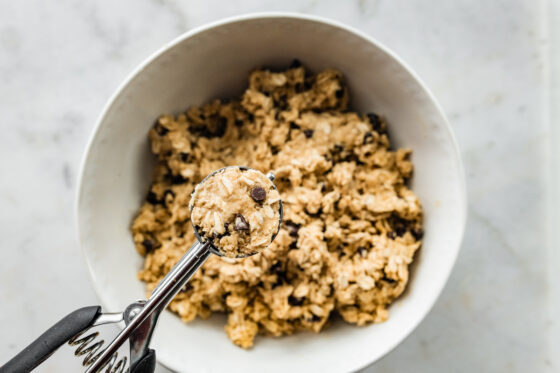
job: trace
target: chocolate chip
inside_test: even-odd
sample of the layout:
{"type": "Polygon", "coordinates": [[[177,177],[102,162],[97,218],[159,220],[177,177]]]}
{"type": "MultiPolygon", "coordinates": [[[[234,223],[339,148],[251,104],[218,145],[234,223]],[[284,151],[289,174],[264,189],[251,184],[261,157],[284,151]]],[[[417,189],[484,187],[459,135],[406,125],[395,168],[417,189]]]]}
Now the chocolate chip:
{"type": "Polygon", "coordinates": [[[181,152],[180,154],[180,158],[182,162],[188,162],[189,160],[190,154],[185,152],[181,152]]]}
{"type": "Polygon", "coordinates": [[[271,265],[269,269],[270,273],[274,274],[279,275],[283,274],[282,267],[282,263],[279,261],[277,261],[271,265]]]}
{"type": "Polygon", "coordinates": [[[153,191],[149,191],[149,192],[146,199],[147,201],[148,202],[153,205],[159,204],[160,202],[157,197],[157,196],[153,191]]]}
{"type": "Polygon", "coordinates": [[[306,212],[310,217],[319,218],[321,216],[322,212],[322,208],[323,207],[319,208],[317,212],[313,213],[309,212],[306,208],[306,212]]]}
{"type": "Polygon", "coordinates": [[[401,217],[395,213],[392,213],[388,220],[388,222],[392,229],[395,235],[400,237],[402,236],[409,230],[411,222],[401,217]]]}
{"type": "Polygon", "coordinates": [[[142,241],[142,245],[143,245],[146,251],[147,254],[155,249],[155,245],[153,241],[149,239],[146,239],[142,241]]]}
{"type": "Polygon", "coordinates": [[[341,88],[336,91],[335,90],[335,94],[336,98],[340,98],[339,99],[343,97],[344,95],[344,88],[341,88]]]}
{"type": "Polygon", "coordinates": [[[424,234],[424,230],[421,228],[416,229],[412,230],[412,234],[416,240],[421,240],[423,238],[424,234]]]}
{"type": "Polygon", "coordinates": [[[163,194],[163,199],[162,197],[163,202],[165,202],[167,198],[168,195],[172,196],[171,197],[171,199],[175,198],[175,194],[172,190],[168,189],[166,189],[163,194]]]}
{"type": "Polygon", "coordinates": [[[316,322],[321,321],[321,318],[318,316],[314,314],[312,314],[312,318],[309,320],[307,321],[312,322],[316,322]]]}
{"type": "Polygon", "coordinates": [[[385,276],[381,278],[383,279],[382,280],[390,284],[393,284],[397,282],[397,281],[392,279],[385,276]]]}
{"type": "Polygon", "coordinates": [[[175,185],[179,184],[183,184],[188,180],[181,175],[178,175],[168,174],[168,177],[171,183],[175,185]]]}
{"type": "Polygon", "coordinates": [[[252,188],[250,192],[250,194],[253,200],[257,202],[263,202],[266,198],[266,193],[265,189],[259,186],[255,186],[257,187],[252,188]]]}
{"type": "Polygon", "coordinates": [[[337,152],[342,152],[344,150],[344,146],[340,144],[335,144],[334,147],[334,151],[337,152]]]}
{"type": "Polygon", "coordinates": [[[291,221],[285,221],[284,226],[288,232],[291,237],[298,237],[298,232],[301,226],[291,221]]]}
{"type": "Polygon", "coordinates": [[[381,119],[377,114],[373,113],[368,113],[367,116],[369,120],[373,130],[381,134],[385,132],[381,119]]]}
{"type": "Polygon", "coordinates": [[[279,150],[280,151],[279,147],[275,146],[271,146],[271,151],[272,155],[274,155],[278,154],[279,150]]]}
{"type": "Polygon", "coordinates": [[[227,129],[227,119],[216,114],[209,117],[207,121],[207,125],[192,125],[189,127],[189,131],[194,134],[198,135],[205,138],[211,138],[222,137],[225,133],[227,129]]]}
{"type": "Polygon", "coordinates": [[[370,122],[370,124],[375,125],[380,124],[380,117],[376,113],[370,112],[371,113],[367,113],[366,115],[368,118],[370,122]]]}
{"type": "Polygon", "coordinates": [[[371,143],[373,138],[373,134],[371,132],[367,132],[364,136],[363,140],[363,144],[371,143]]]}
{"type": "Polygon", "coordinates": [[[296,59],[292,60],[292,61],[289,67],[290,68],[297,68],[302,66],[301,62],[297,59],[296,59]]]}
{"type": "Polygon", "coordinates": [[[294,122],[290,122],[290,128],[293,129],[300,129],[300,126],[298,125],[294,122]]]}
{"type": "Polygon", "coordinates": [[[279,110],[279,112],[277,112],[277,116],[278,115],[280,111],[289,111],[289,104],[287,95],[284,94],[279,97],[278,100],[275,100],[277,106],[279,110]]]}
{"type": "Polygon", "coordinates": [[[313,136],[314,132],[315,131],[311,129],[307,129],[303,131],[306,138],[311,138],[313,136]]]}
{"type": "Polygon", "coordinates": [[[160,124],[159,124],[157,125],[156,126],[156,131],[158,134],[158,135],[162,136],[166,135],[169,131],[169,129],[165,127],[160,124]]]}
{"type": "Polygon", "coordinates": [[[188,128],[188,131],[192,133],[198,135],[202,137],[209,138],[213,137],[213,135],[211,131],[204,125],[193,125],[188,128]]]}
{"type": "Polygon", "coordinates": [[[278,286],[282,285],[285,283],[289,283],[286,272],[281,270],[281,264],[280,266],[277,270],[275,267],[274,272],[275,275],[276,273],[276,281],[272,286],[273,289],[277,287],[278,286]]]}
{"type": "Polygon", "coordinates": [[[283,279],[279,276],[278,275],[277,281],[273,284],[272,284],[271,288],[274,289],[279,286],[280,286],[284,283],[283,279]]]}
{"type": "Polygon", "coordinates": [[[366,248],[362,246],[363,247],[358,247],[358,249],[357,250],[360,255],[360,256],[365,257],[367,254],[367,250],[366,248]]]}
{"type": "Polygon", "coordinates": [[[299,306],[303,305],[304,301],[305,301],[305,297],[301,297],[301,298],[290,295],[288,298],[288,303],[292,306],[299,306]]]}
{"type": "Polygon", "coordinates": [[[237,231],[246,231],[250,230],[250,226],[246,219],[241,214],[237,214],[234,221],[234,229],[237,231]]]}
{"type": "Polygon", "coordinates": [[[222,137],[225,133],[227,129],[227,119],[224,117],[217,117],[217,119],[214,119],[216,117],[211,118],[215,120],[213,121],[214,126],[213,131],[214,137],[222,137]]]}
{"type": "Polygon", "coordinates": [[[357,163],[356,158],[353,154],[349,154],[340,161],[342,162],[353,162],[357,163]]]}

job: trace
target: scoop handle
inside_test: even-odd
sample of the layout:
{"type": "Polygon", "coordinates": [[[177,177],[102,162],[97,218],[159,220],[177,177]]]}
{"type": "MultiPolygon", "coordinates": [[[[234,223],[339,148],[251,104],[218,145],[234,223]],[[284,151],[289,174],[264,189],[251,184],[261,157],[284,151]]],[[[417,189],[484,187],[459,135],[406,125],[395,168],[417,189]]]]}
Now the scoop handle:
{"type": "Polygon", "coordinates": [[[93,324],[101,312],[101,306],[92,306],[79,309],[69,314],[55,324],[19,353],[0,368],[0,373],[27,373],[31,371],[45,360],[62,345],[77,334],[93,324]]]}
{"type": "Polygon", "coordinates": [[[126,325],[119,333],[98,356],[94,362],[87,368],[86,373],[97,373],[114,353],[118,351],[119,347],[128,340],[130,344],[130,361],[133,366],[139,361],[145,357],[155,327],[160,314],[174,297],[208,258],[211,254],[209,248],[210,242],[201,243],[197,240],[191,247],[160,282],[152,292],[149,299],[145,302],[129,305],[130,310],[125,310],[124,315],[126,325]],[[135,310],[133,316],[129,316],[131,311],[135,310]]]}
{"type": "Polygon", "coordinates": [[[148,349],[146,353],[131,369],[131,373],[152,373],[155,371],[156,357],[155,351],[152,349],[148,349]]]}

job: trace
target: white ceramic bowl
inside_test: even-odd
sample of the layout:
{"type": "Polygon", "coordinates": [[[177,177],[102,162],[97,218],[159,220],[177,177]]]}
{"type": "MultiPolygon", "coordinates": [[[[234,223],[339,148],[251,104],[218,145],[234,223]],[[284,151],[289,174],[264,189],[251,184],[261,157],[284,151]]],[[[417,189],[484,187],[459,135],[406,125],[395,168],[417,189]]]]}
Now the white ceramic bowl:
{"type": "Polygon", "coordinates": [[[161,113],[176,113],[216,97],[224,98],[239,95],[246,86],[249,71],[259,65],[286,67],[293,58],[297,58],[314,71],[333,66],[342,71],[350,88],[353,108],[360,112],[377,111],[388,118],[390,135],[396,146],[412,148],[415,171],[412,188],[422,202],[425,213],[425,242],[416,259],[407,292],[390,307],[390,320],[381,324],[359,327],[338,322],[319,335],[306,332],[283,338],[258,338],[254,349],[246,351],[234,346],[227,338],[223,330],[225,319],[220,316],[186,325],[169,312],[163,313],[153,339],[159,362],[179,372],[343,372],[354,371],[374,362],[401,342],[425,316],[440,293],[450,273],[459,250],[466,218],[466,200],[462,166],[458,150],[449,126],[435,99],[410,69],[399,58],[371,38],[349,27],[324,19],[300,15],[275,13],[251,15],[228,19],[193,30],[166,45],[138,67],[110,99],[98,122],[83,161],[77,203],[79,239],[87,261],[94,286],[105,309],[111,311],[123,310],[128,303],[145,297],[144,285],[137,280],[136,274],[143,261],[133,246],[129,226],[149,187],[153,163],[147,139],[148,130],[161,113]]]}

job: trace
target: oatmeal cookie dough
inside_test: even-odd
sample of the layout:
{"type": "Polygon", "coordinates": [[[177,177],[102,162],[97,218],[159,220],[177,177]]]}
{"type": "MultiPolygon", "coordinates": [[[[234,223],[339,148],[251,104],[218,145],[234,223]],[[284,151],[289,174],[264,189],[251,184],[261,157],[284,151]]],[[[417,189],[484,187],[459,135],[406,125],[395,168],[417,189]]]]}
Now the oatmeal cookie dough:
{"type": "Polygon", "coordinates": [[[194,241],[188,205],[194,186],[214,170],[227,166],[244,165],[266,172],[273,171],[276,176],[275,183],[283,200],[284,218],[280,231],[271,245],[259,254],[243,259],[234,259],[212,256],[168,306],[187,323],[197,317],[206,318],[216,312],[228,314],[226,333],[235,344],[245,348],[252,346],[256,335],[280,336],[304,330],[318,332],[326,327],[335,313],[347,322],[358,325],[383,322],[389,317],[388,307],[405,290],[409,277],[409,266],[421,244],[422,230],[422,210],[418,197],[406,186],[413,170],[409,150],[391,147],[385,119],[374,113],[362,115],[348,109],[349,92],[338,70],[326,70],[313,74],[297,63],[285,71],[257,70],[250,74],[248,88],[239,98],[226,101],[215,100],[199,107],[192,107],[182,114],[161,116],[149,134],[151,149],[158,161],[151,188],[132,225],[132,234],[138,252],[145,257],[144,266],[138,275],[150,292],[194,241]]]}
{"type": "Polygon", "coordinates": [[[245,257],[260,252],[270,244],[278,232],[280,221],[280,195],[272,183],[265,175],[258,171],[244,167],[227,167],[210,176],[196,187],[190,200],[191,212],[191,220],[201,237],[203,241],[210,240],[223,256],[232,258],[239,257],[245,257]]]}

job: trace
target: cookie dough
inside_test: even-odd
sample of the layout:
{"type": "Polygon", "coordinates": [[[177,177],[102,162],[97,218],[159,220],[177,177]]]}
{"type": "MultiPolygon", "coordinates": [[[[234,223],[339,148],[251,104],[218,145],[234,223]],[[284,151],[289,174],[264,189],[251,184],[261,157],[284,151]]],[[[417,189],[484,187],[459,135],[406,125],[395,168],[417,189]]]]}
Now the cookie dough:
{"type": "Polygon", "coordinates": [[[244,167],[228,167],[217,172],[206,179],[196,187],[191,198],[191,220],[203,241],[210,240],[223,256],[232,258],[249,256],[260,252],[270,244],[278,232],[280,221],[280,195],[272,183],[265,175],[258,171],[244,167]]]}
{"type": "Polygon", "coordinates": [[[266,172],[273,171],[276,176],[275,183],[282,198],[284,217],[281,229],[271,245],[259,254],[243,259],[212,256],[170,304],[169,308],[186,322],[199,317],[204,319],[217,312],[227,314],[226,334],[235,344],[245,348],[252,346],[256,335],[280,336],[304,330],[318,332],[325,328],[336,314],[346,322],[358,325],[383,322],[389,317],[388,306],[403,293],[409,280],[409,269],[422,238],[422,210],[418,197],[406,186],[413,173],[410,150],[391,147],[386,119],[374,113],[362,115],[348,109],[349,92],[338,70],[327,70],[312,74],[297,62],[285,71],[257,70],[250,74],[248,87],[240,98],[214,101],[188,109],[184,114],[161,116],[149,134],[151,149],[158,161],[150,190],[132,225],[132,234],[138,252],[145,257],[144,266],[138,275],[150,292],[195,240],[188,205],[194,186],[213,171],[225,166],[244,165],[266,172]]]}

